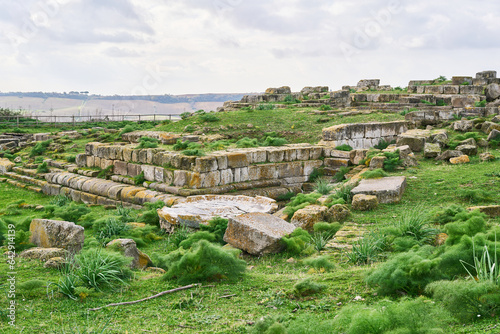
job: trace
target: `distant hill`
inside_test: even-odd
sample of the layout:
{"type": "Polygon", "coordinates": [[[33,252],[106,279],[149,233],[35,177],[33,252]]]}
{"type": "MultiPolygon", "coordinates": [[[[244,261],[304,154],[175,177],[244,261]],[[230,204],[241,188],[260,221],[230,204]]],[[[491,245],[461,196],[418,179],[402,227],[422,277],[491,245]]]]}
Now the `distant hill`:
{"type": "Polygon", "coordinates": [[[102,95],[90,95],[86,92],[53,93],[41,92],[14,92],[4,93],[0,92],[0,107],[23,111],[32,115],[75,115],[144,114],[177,114],[194,111],[201,109],[208,111],[217,109],[226,101],[240,100],[245,94],[207,94],[163,95],[130,96],[114,95],[110,96],[102,95]]]}

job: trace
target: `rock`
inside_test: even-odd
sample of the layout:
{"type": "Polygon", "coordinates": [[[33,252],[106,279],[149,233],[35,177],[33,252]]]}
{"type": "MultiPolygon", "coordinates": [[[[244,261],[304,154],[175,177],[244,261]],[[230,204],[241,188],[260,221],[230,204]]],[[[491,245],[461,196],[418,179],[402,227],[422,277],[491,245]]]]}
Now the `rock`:
{"type": "Polygon", "coordinates": [[[145,270],[148,272],[160,274],[163,274],[167,272],[164,269],[156,267],[147,267],[145,270]]]}
{"type": "Polygon", "coordinates": [[[15,165],[15,163],[11,162],[9,159],[5,158],[0,158],[0,174],[6,174],[4,173],[10,172],[15,165]]]}
{"type": "Polygon", "coordinates": [[[448,236],[446,233],[440,233],[436,235],[436,238],[434,244],[436,246],[440,246],[444,245],[445,241],[447,240],[448,236]]]}
{"type": "Polygon", "coordinates": [[[60,257],[54,257],[52,258],[51,258],[44,264],[44,268],[58,269],[62,268],[66,263],[66,261],[64,258],[60,257]]]}
{"type": "Polygon", "coordinates": [[[463,155],[463,152],[456,150],[447,150],[437,157],[436,156],[435,160],[440,161],[447,161],[451,158],[453,158],[458,157],[463,155]]]}
{"type": "Polygon", "coordinates": [[[346,220],[349,216],[351,213],[347,205],[339,204],[335,204],[329,208],[326,214],[326,220],[332,222],[342,222],[346,220]]]}
{"type": "Polygon", "coordinates": [[[21,163],[22,162],[22,158],[19,156],[15,158],[14,161],[16,163],[21,163]]]}
{"type": "Polygon", "coordinates": [[[464,140],[459,143],[459,145],[468,145],[477,146],[477,143],[475,139],[474,138],[470,138],[465,140],[464,140]]]}
{"type": "Polygon", "coordinates": [[[35,247],[22,251],[19,255],[19,257],[30,259],[35,259],[43,261],[46,261],[52,258],[60,257],[65,258],[69,255],[67,250],[60,248],[49,248],[35,247]]]}
{"type": "Polygon", "coordinates": [[[441,132],[431,136],[431,140],[433,144],[434,143],[439,144],[442,149],[448,142],[448,137],[446,133],[441,132]]]}
{"type": "Polygon", "coordinates": [[[496,83],[493,83],[486,86],[485,91],[486,98],[488,102],[494,101],[500,97],[500,85],[496,83]]]}
{"type": "Polygon", "coordinates": [[[166,207],[158,210],[158,214],[160,218],[160,227],[166,231],[170,231],[176,226],[182,225],[190,227],[198,228],[200,223],[205,223],[217,216],[224,218],[228,218],[250,212],[274,213],[278,208],[276,201],[270,198],[260,196],[252,197],[247,196],[217,195],[200,195],[198,196],[191,196],[176,204],[170,207],[166,207]]]}
{"type": "Polygon", "coordinates": [[[359,165],[363,159],[364,160],[366,157],[367,149],[356,149],[351,151],[350,152],[350,162],[354,165],[359,165]]]}
{"type": "Polygon", "coordinates": [[[418,136],[414,136],[407,134],[403,134],[398,137],[397,141],[397,145],[399,146],[408,145],[413,152],[420,152],[424,149],[425,139],[426,138],[418,136]]]}
{"type": "Polygon", "coordinates": [[[461,120],[453,123],[453,130],[463,132],[469,132],[473,130],[474,125],[473,121],[467,120],[461,120]]]}
{"type": "Polygon", "coordinates": [[[325,220],[325,216],[328,210],[328,207],[319,205],[309,205],[305,207],[296,211],[292,218],[290,222],[295,226],[311,232],[313,231],[313,227],[315,223],[320,222],[325,220]]]}
{"type": "Polygon", "coordinates": [[[265,94],[291,94],[291,90],[289,86],[281,86],[283,87],[275,88],[270,88],[266,89],[265,94]]]}
{"type": "Polygon", "coordinates": [[[478,147],[484,148],[488,147],[489,144],[488,141],[482,138],[480,138],[477,142],[478,147]]]}
{"type": "Polygon", "coordinates": [[[297,261],[292,257],[290,258],[285,262],[290,263],[296,263],[297,261]]]}
{"type": "Polygon", "coordinates": [[[46,208],[42,205],[38,205],[35,207],[35,211],[41,211],[45,209],[46,208]]]}
{"type": "Polygon", "coordinates": [[[491,205],[489,206],[481,206],[469,207],[468,209],[469,211],[478,210],[483,213],[487,215],[492,218],[500,217],[500,205],[491,205]]]}
{"type": "Polygon", "coordinates": [[[500,123],[500,115],[498,115],[494,117],[491,119],[491,122],[496,123],[500,123]]]}
{"type": "Polygon", "coordinates": [[[484,162],[491,161],[492,161],[496,160],[495,156],[488,152],[485,152],[480,154],[480,160],[484,162]]]}
{"type": "Polygon", "coordinates": [[[457,147],[456,146],[456,150],[460,151],[464,153],[464,155],[472,156],[477,155],[477,146],[471,145],[461,145],[457,147]]]}
{"type": "Polygon", "coordinates": [[[487,141],[496,140],[500,140],[500,131],[495,129],[493,130],[489,133],[489,134],[487,138],[487,141]]]}
{"type": "Polygon", "coordinates": [[[439,144],[435,143],[426,143],[424,147],[424,157],[427,158],[435,158],[441,154],[441,147],[439,144]]]}
{"type": "Polygon", "coordinates": [[[84,241],[84,228],[71,222],[43,219],[33,219],[30,225],[30,231],[31,233],[30,242],[39,247],[50,248],[54,247],[67,249],[72,255],[78,252],[82,249],[84,241]]]}
{"type": "Polygon", "coordinates": [[[280,241],[282,237],[290,234],[295,230],[295,226],[279,218],[269,214],[263,213],[248,213],[229,218],[228,226],[224,236],[224,241],[228,243],[232,246],[254,255],[259,255],[269,253],[276,253],[282,250],[283,246],[280,241]]]}
{"type": "Polygon", "coordinates": [[[147,255],[138,249],[134,240],[130,239],[115,239],[106,245],[107,248],[116,249],[126,257],[130,257],[133,258],[132,262],[130,266],[133,269],[144,269],[149,266],[153,265],[151,260],[148,255],[147,255]]]}
{"type": "Polygon", "coordinates": [[[450,163],[453,164],[462,164],[469,163],[470,161],[468,156],[467,155],[463,155],[458,157],[452,158],[450,159],[450,163]]]}
{"type": "Polygon", "coordinates": [[[365,179],[360,182],[358,186],[351,191],[352,195],[362,194],[369,195],[373,195],[377,196],[378,202],[381,203],[392,203],[400,201],[406,187],[406,176],[398,176],[396,177],[387,177],[376,179],[365,179]]]}
{"type": "Polygon", "coordinates": [[[378,205],[378,201],[377,196],[373,195],[357,194],[353,196],[352,205],[353,210],[363,211],[367,211],[375,209],[378,205]]]}
{"type": "Polygon", "coordinates": [[[380,169],[384,167],[384,162],[387,158],[384,156],[376,156],[371,159],[369,168],[371,169],[369,170],[380,169]]]}

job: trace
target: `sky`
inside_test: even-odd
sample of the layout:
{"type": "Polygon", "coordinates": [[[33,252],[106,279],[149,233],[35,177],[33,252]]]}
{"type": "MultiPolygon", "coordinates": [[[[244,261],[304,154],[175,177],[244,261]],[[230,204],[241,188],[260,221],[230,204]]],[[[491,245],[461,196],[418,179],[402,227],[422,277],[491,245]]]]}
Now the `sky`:
{"type": "Polygon", "coordinates": [[[499,70],[500,40],[500,2],[488,0],[421,0],[415,1],[389,0],[95,0],[0,0],[0,92],[33,91],[55,92],[88,91],[92,94],[113,95],[141,95],[262,92],[269,87],[291,86],[292,91],[299,91],[305,86],[329,86],[332,91],[347,85],[355,85],[361,79],[381,78],[381,85],[406,86],[409,80],[432,79],[440,76],[471,75],[484,70],[499,70]]]}

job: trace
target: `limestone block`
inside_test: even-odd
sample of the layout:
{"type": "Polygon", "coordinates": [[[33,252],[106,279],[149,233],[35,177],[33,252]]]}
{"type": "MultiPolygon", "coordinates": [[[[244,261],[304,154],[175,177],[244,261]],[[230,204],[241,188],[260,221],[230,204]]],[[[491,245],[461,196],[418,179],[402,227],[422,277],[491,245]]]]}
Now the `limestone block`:
{"type": "Polygon", "coordinates": [[[155,167],[154,170],[154,181],[157,182],[163,182],[164,180],[164,168],[162,167],[155,167]]]}
{"type": "Polygon", "coordinates": [[[266,149],[267,155],[267,161],[273,163],[279,162],[283,162],[284,158],[284,149],[280,148],[273,148],[275,147],[266,149]]]}
{"type": "Polygon", "coordinates": [[[367,149],[357,149],[349,152],[350,154],[350,160],[351,164],[355,165],[359,165],[363,159],[364,160],[366,157],[367,149]]]}
{"type": "Polygon", "coordinates": [[[86,204],[97,204],[97,197],[99,196],[85,192],[81,192],[81,201],[86,204]]]}
{"type": "Polygon", "coordinates": [[[173,180],[174,186],[181,187],[185,186],[188,182],[188,172],[183,170],[175,170],[174,172],[174,176],[173,180]]]}
{"type": "Polygon", "coordinates": [[[443,88],[443,94],[459,94],[459,90],[460,86],[456,85],[444,85],[443,88]]]}
{"type": "Polygon", "coordinates": [[[88,155],[87,154],[86,159],[87,157],[86,162],[84,166],[80,166],[83,167],[93,167],[100,166],[100,164],[98,165],[97,166],[95,162],[96,158],[96,157],[88,155]]]}
{"type": "Polygon", "coordinates": [[[101,158],[100,165],[101,169],[105,169],[111,166],[113,166],[114,161],[112,160],[101,158]]]}
{"type": "Polygon", "coordinates": [[[472,85],[473,81],[472,82],[472,77],[466,76],[453,76],[452,79],[452,85],[461,85],[465,83],[467,83],[470,85],[472,85]]]}
{"type": "Polygon", "coordinates": [[[142,191],[146,190],[146,188],[133,186],[129,186],[122,189],[120,193],[120,198],[122,201],[130,203],[134,203],[135,197],[136,194],[142,191]]]}
{"type": "Polygon", "coordinates": [[[260,148],[256,148],[249,151],[250,161],[251,164],[265,163],[267,160],[267,153],[265,149],[260,148]]]}
{"type": "Polygon", "coordinates": [[[325,221],[326,216],[328,211],[328,207],[319,205],[309,205],[304,208],[296,211],[291,220],[291,224],[297,227],[299,227],[305,230],[312,232],[314,224],[318,222],[325,221]]]}
{"type": "Polygon", "coordinates": [[[384,165],[384,162],[387,158],[384,156],[375,156],[370,160],[370,164],[369,166],[370,170],[379,169],[383,169],[384,165]]]}
{"type": "Polygon", "coordinates": [[[15,165],[15,163],[11,162],[9,159],[5,158],[0,158],[0,174],[6,174],[4,173],[10,172],[15,165]]]}
{"type": "Polygon", "coordinates": [[[148,152],[148,150],[146,149],[140,149],[138,153],[138,162],[140,162],[142,164],[147,164],[148,152]]]}
{"type": "Polygon", "coordinates": [[[310,153],[309,160],[317,160],[321,158],[323,153],[323,150],[321,146],[315,146],[310,148],[310,153]]]}
{"type": "Polygon", "coordinates": [[[482,95],[483,93],[483,86],[471,85],[461,85],[460,88],[460,94],[465,95],[482,95]]]}
{"type": "Polygon", "coordinates": [[[458,157],[452,158],[450,158],[450,163],[453,164],[462,164],[469,163],[470,161],[469,157],[467,155],[463,155],[458,157]]]}
{"type": "Polygon", "coordinates": [[[139,154],[140,150],[132,149],[131,156],[131,162],[139,162],[139,154]]]}
{"type": "Polygon", "coordinates": [[[138,249],[135,241],[131,239],[115,239],[107,244],[106,248],[117,250],[121,253],[126,257],[130,257],[133,259],[130,265],[131,269],[146,269],[144,268],[154,265],[149,257],[149,256],[138,249]]]}
{"type": "Polygon", "coordinates": [[[194,171],[200,173],[206,173],[218,170],[218,166],[216,157],[212,156],[205,156],[203,157],[196,158],[195,163],[194,171]]]}
{"type": "Polygon", "coordinates": [[[351,213],[347,205],[338,204],[334,204],[336,205],[331,206],[328,210],[325,217],[327,221],[334,222],[342,222],[346,220],[349,216],[351,213]]]}
{"type": "Polygon", "coordinates": [[[249,169],[248,167],[244,167],[242,168],[235,168],[233,171],[234,178],[234,182],[244,182],[249,181],[249,169]]]}
{"type": "Polygon", "coordinates": [[[424,137],[416,136],[409,134],[403,134],[398,137],[397,141],[397,145],[400,146],[408,145],[413,152],[421,152],[424,148],[425,143],[425,139],[424,137]]]}
{"type": "Polygon", "coordinates": [[[426,143],[424,147],[424,157],[427,158],[435,158],[441,154],[441,147],[439,144],[433,143],[426,143]]]}
{"type": "Polygon", "coordinates": [[[486,86],[485,91],[485,93],[487,101],[491,102],[494,101],[500,97],[500,85],[496,83],[493,83],[486,86]]]}
{"type": "Polygon", "coordinates": [[[337,158],[346,159],[350,159],[351,153],[353,151],[345,151],[337,150],[331,147],[323,147],[323,156],[326,157],[337,158]]]}
{"type": "Polygon", "coordinates": [[[425,91],[424,89],[425,94],[443,94],[443,87],[441,86],[435,86],[429,85],[431,86],[425,86],[425,91]]]}
{"type": "Polygon", "coordinates": [[[398,176],[396,177],[387,177],[376,179],[365,179],[360,182],[358,186],[351,191],[352,195],[362,194],[369,195],[373,195],[377,196],[379,203],[392,203],[400,201],[406,187],[406,176],[398,176]]]}
{"type": "Polygon", "coordinates": [[[137,176],[138,175],[142,172],[142,168],[141,165],[130,163],[128,163],[127,166],[127,175],[133,177],[137,176]]]}
{"type": "Polygon", "coordinates": [[[95,156],[97,152],[97,148],[102,145],[104,145],[104,144],[97,142],[90,142],[85,145],[85,153],[88,155],[93,155],[95,156]]]}
{"type": "Polygon", "coordinates": [[[500,140],[500,131],[495,129],[493,129],[489,134],[487,138],[487,141],[496,140],[500,140]]]}
{"type": "Polygon", "coordinates": [[[115,160],[114,163],[113,173],[119,175],[127,175],[128,171],[127,169],[128,163],[123,161],[117,160],[115,160]]]}
{"type": "Polygon", "coordinates": [[[477,146],[473,145],[460,145],[456,147],[456,150],[460,151],[464,153],[464,155],[472,156],[477,155],[477,146]]]}
{"type": "Polygon", "coordinates": [[[319,160],[310,160],[308,161],[303,161],[303,170],[304,176],[309,176],[314,170],[320,168],[322,165],[323,167],[323,161],[319,160]]]}
{"type": "Polygon", "coordinates": [[[234,178],[233,173],[231,169],[223,169],[225,170],[220,170],[220,185],[227,185],[234,182],[234,178]]]}
{"type": "Polygon", "coordinates": [[[234,217],[229,219],[228,225],[223,240],[232,246],[243,250],[251,254],[256,255],[271,253],[276,253],[282,250],[283,247],[280,241],[282,237],[290,234],[294,231],[295,227],[291,224],[275,216],[263,213],[249,213],[234,217]]]}
{"type": "Polygon", "coordinates": [[[126,186],[122,184],[116,184],[108,188],[108,193],[107,191],[106,197],[110,198],[114,200],[120,200],[121,198],[121,191],[128,186],[126,186]]]}
{"type": "Polygon", "coordinates": [[[76,156],[75,163],[80,167],[87,167],[87,155],[85,154],[77,154],[76,156]]]}
{"type": "Polygon", "coordinates": [[[270,179],[274,179],[278,178],[277,164],[262,164],[260,165],[254,165],[249,167],[248,170],[249,176],[249,180],[254,181],[259,180],[270,179]]]}
{"type": "Polygon", "coordinates": [[[63,248],[73,254],[78,252],[82,249],[84,241],[84,228],[71,222],[42,219],[33,219],[30,225],[31,236],[29,241],[39,247],[50,248],[63,248]]]}
{"type": "Polygon", "coordinates": [[[248,167],[249,164],[247,154],[239,152],[231,152],[227,154],[228,164],[228,168],[237,168],[248,167]]]}
{"type": "Polygon", "coordinates": [[[469,207],[468,210],[471,211],[478,210],[483,213],[487,215],[492,218],[500,217],[500,205],[490,205],[488,206],[479,206],[469,207]]]}
{"type": "Polygon", "coordinates": [[[496,159],[496,157],[490,153],[489,152],[485,152],[480,154],[480,160],[484,162],[491,161],[497,160],[496,159]]]}
{"type": "Polygon", "coordinates": [[[171,185],[173,183],[174,177],[174,172],[173,170],[165,169],[163,171],[163,175],[164,177],[163,182],[167,184],[167,185],[171,185]]]}
{"type": "Polygon", "coordinates": [[[335,168],[346,167],[349,165],[350,159],[334,158],[325,158],[324,161],[324,166],[330,168],[335,168]]]}
{"type": "Polygon", "coordinates": [[[145,180],[150,181],[154,181],[155,179],[155,166],[147,165],[141,165],[141,169],[144,174],[144,176],[145,180]]]}
{"type": "Polygon", "coordinates": [[[23,251],[19,254],[19,257],[29,259],[33,259],[37,260],[46,261],[50,259],[50,258],[59,257],[65,258],[68,257],[68,250],[61,248],[50,248],[38,247],[34,247],[23,251]]]}
{"type": "Polygon", "coordinates": [[[375,209],[378,205],[378,200],[376,195],[355,194],[352,200],[352,206],[353,210],[363,211],[367,211],[375,209]]]}
{"type": "Polygon", "coordinates": [[[146,163],[149,164],[153,164],[154,157],[157,151],[157,149],[149,148],[151,149],[146,149],[146,163]]]}
{"type": "Polygon", "coordinates": [[[298,161],[294,162],[292,162],[277,164],[277,168],[278,178],[283,178],[294,177],[303,176],[303,171],[302,162],[298,161]]]}
{"type": "Polygon", "coordinates": [[[132,162],[132,155],[133,149],[130,147],[123,147],[122,150],[123,160],[126,162],[132,162]]]}
{"type": "Polygon", "coordinates": [[[448,150],[444,152],[437,157],[436,156],[435,160],[440,161],[447,161],[451,158],[459,157],[463,155],[463,152],[456,150],[448,150]]]}
{"type": "Polygon", "coordinates": [[[215,170],[215,171],[204,173],[204,177],[202,177],[203,180],[201,184],[201,188],[212,188],[218,186],[221,182],[221,173],[219,170],[215,170]]]}
{"type": "Polygon", "coordinates": [[[453,130],[463,132],[469,132],[473,130],[474,125],[473,121],[467,120],[461,120],[453,123],[453,130]]]}

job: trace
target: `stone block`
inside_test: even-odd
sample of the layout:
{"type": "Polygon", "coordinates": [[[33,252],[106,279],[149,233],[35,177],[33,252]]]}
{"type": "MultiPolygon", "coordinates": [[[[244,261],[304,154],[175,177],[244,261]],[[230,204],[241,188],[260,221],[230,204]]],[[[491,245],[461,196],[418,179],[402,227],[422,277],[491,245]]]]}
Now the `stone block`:
{"type": "Polygon", "coordinates": [[[212,156],[206,156],[202,157],[196,158],[195,162],[194,171],[200,173],[206,173],[210,172],[215,171],[218,169],[218,165],[216,157],[212,156]]]}
{"type": "Polygon", "coordinates": [[[284,149],[280,148],[275,148],[274,147],[266,149],[267,155],[267,161],[271,163],[283,162],[284,158],[284,149]]]}
{"type": "Polygon", "coordinates": [[[247,154],[238,152],[231,152],[227,154],[228,164],[227,163],[228,168],[237,168],[248,167],[249,163],[248,159],[247,154]]]}
{"type": "Polygon", "coordinates": [[[115,160],[114,163],[113,173],[115,174],[125,176],[123,175],[128,175],[128,163],[123,161],[117,160],[115,160]]]}
{"type": "Polygon", "coordinates": [[[81,192],[81,201],[86,204],[97,204],[97,197],[99,196],[85,192],[81,192]]]}
{"type": "Polygon", "coordinates": [[[500,140],[500,131],[495,129],[493,129],[489,134],[487,138],[487,141],[496,140],[500,140]]]}
{"type": "Polygon", "coordinates": [[[130,257],[133,259],[130,265],[131,269],[146,269],[144,268],[154,265],[149,257],[149,256],[138,249],[135,241],[131,239],[115,239],[107,244],[105,247],[113,250],[117,250],[121,253],[126,257],[130,257]]]}
{"type": "Polygon", "coordinates": [[[353,210],[364,211],[369,211],[375,209],[378,205],[378,201],[377,196],[373,195],[357,194],[353,196],[352,202],[352,206],[353,210]]]}
{"type": "Polygon", "coordinates": [[[485,90],[486,100],[489,102],[495,101],[496,99],[500,98],[500,85],[496,83],[493,83],[486,86],[485,90]]]}
{"type": "Polygon", "coordinates": [[[0,158],[0,174],[6,174],[4,173],[10,172],[15,165],[15,163],[11,162],[9,159],[5,158],[0,158]]]}
{"type": "Polygon", "coordinates": [[[249,181],[249,169],[248,167],[244,167],[242,168],[235,168],[233,171],[234,178],[234,182],[244,182],[249,181]]]}
{"type": "Polygon", "coordinates": [[[323,161],[319,160],[312,160],[308,161],[303,161],[303,172],[304,176],[309,176],[314,170],[319,168],[323,166],[323,161]]]}
{"type": "Polygon", "coordinates": [[[48,248],[62,248],[73,254],[77,253],[82,249],[84,241],[84,228],[71,222],[42,219],[33,219],[30,225],[31,236],[29,241],[39,247],[48,248]]]}
{"type": "Polygon", "coordinates": [[[223,169],[225,170],[220,170],[220,185],[227,185],[234,182],[234,178],[233,173],[231,169],[223,169]]]}
{"type": "Polygon", "coordinates": [[[487,206],[481,206],[469,207],[468,210],[471,211],[478,210],[483,213],[492,218],[500,217],[500,205],[491,205],[487,206]]]}
{"type": "Polygon", "coordinates": [[[366,157],[367,149],[357,149],[349,152],[350,154],[350,160],[351,164],[355,165],[359,165],[363,159],[364,160],[366,157]]]}
{"type": "Polygon", "coordinates": [[[303,171],[302,162],[298,161],[294,162],[292,162],[277,164],[277,168],[278,178],[283,178],[294,177],[303,176],[303,171]]]}
{"type": "Polygon", "coordinates": [[[449,160],[451,164],[462,164],[469,163],[470,161],[469,157],[466,155],[462,155],[462,156],[451,158],[449,160]]]}
{"type": "Polygon", "coordinates": [[[474,125],[473,121],[467,120],[461,120],[453,123],[453,130],[463,132],[469,132],[473,130],[474,125]]]}
{"type": "Polygon", "coordinates": [[[425,94],[443,94],[443,86],[433,85],[435,86],[429,85],[431,86],[425,86],[425,91],[424,89],[425,94]]]}
{"type": "Polygon", "coordinates": [[[243,250],[254,255],[260,255],[270,253],[276,253],[282,250],[283,247],[280,241],[282,237],[290,234],[295,230],[295,226],[279,218],[269,214],[261,213],[249,213],[234,217],[229,219],[228,225],[223,240],[232,246],[243,250]]]}
{"type": "Polygon", "coordinates": [[[346,167],[349,165],[350,159],[334,158],[325,158],[324,161],[324,166],[330,168],[335,168],[346,167]]]}
{"type": "Polygon", "coordinates": [[[377,196],[379,203],[392,203],[400,201],[406,187],[406,176],[398,176],[396,177],[386,177],[378,179],[366,179],[361,181],[358,186],[351,191],[352,195],[362,194],[369,195],[373,195],[377,196]]]}
{"type": "Polygon", "coordinates": [[[183,170],[176,170],[174,171],[174,175],[173,182],[174,186],[180,187],[184,187],[188,182],[188,172],[183,170]]]}
{"type": "Polygon", "coordinates": [[[155,181],[155,166],[147,165],[141,165],[141,169],[144,174],[144,177],[146,181],[155,181]]]}
{"type": "Polygon", "coordinates": [[[388,159],[384,156],[375,156],[370,160],[370,164],[369,166],[370,170],[379,169],[383,169],[385,160],[388,159]]]}
{"type": "Polygon", "coordinates": [[[469,84],[467,85],[471,85],[473,84],[473,80],[472,77],[468,76],[453,76],[452,79],[452,85],[461,85],[461,86],[465,83],[469,84]]]}
{"type": "Polygon", "coordinates": [[[441,147],[439,144],[435,143],[426,143],[424,147],[424,157],[427,158],[434,158],[438,157],[441,153],[441,147]]]}
{"type": "Polygon", "coordinates": [[[206,173],[203,174],[201,185],[201,188],[211,188],[215,187],[219,185],[221,181],[221,172],[218,170],[206,173]]]}
{"type": "Polygon", "coordinates": [[[130,147],[123,147],[122,150],[123,160],[126,162],[132,162],[132,155],[133,149],[130,147]]]}
{"type": "Polygon", "coordinates": [[[314,223],[325,221],[326,215],[328,211],[328,207],[319,205],[309,205],[304,208],[297,210],[294,214],[291,220],[291,224],[295,226],[295,227],[299,227],[310,232],[314,231],[313,230],[314,223]]]}
{"type": "Polygon", "coordinates": [[[459,94],[460,90],[460,86],[456,85],[444,85],[443,88],[443,94],[459,94]]]}
{"type": "Polygon", "coordinates": [[[477,146],[475,145],[469,145],[465,144],[467,145],[460,145],[456,147],[456,150],[460,151],[464,153],[464,155],[472,156],[477,155],[477,146]]]}
{"type": "Polygon", "coordinates": [[[249,167],[248,170],[249,176],[249,180],[253,181],[269,179],[275,179],[279,177],[278,175],[277,166],[276,164],[262,164],[260,165],[254,165],[249,167]]]}

